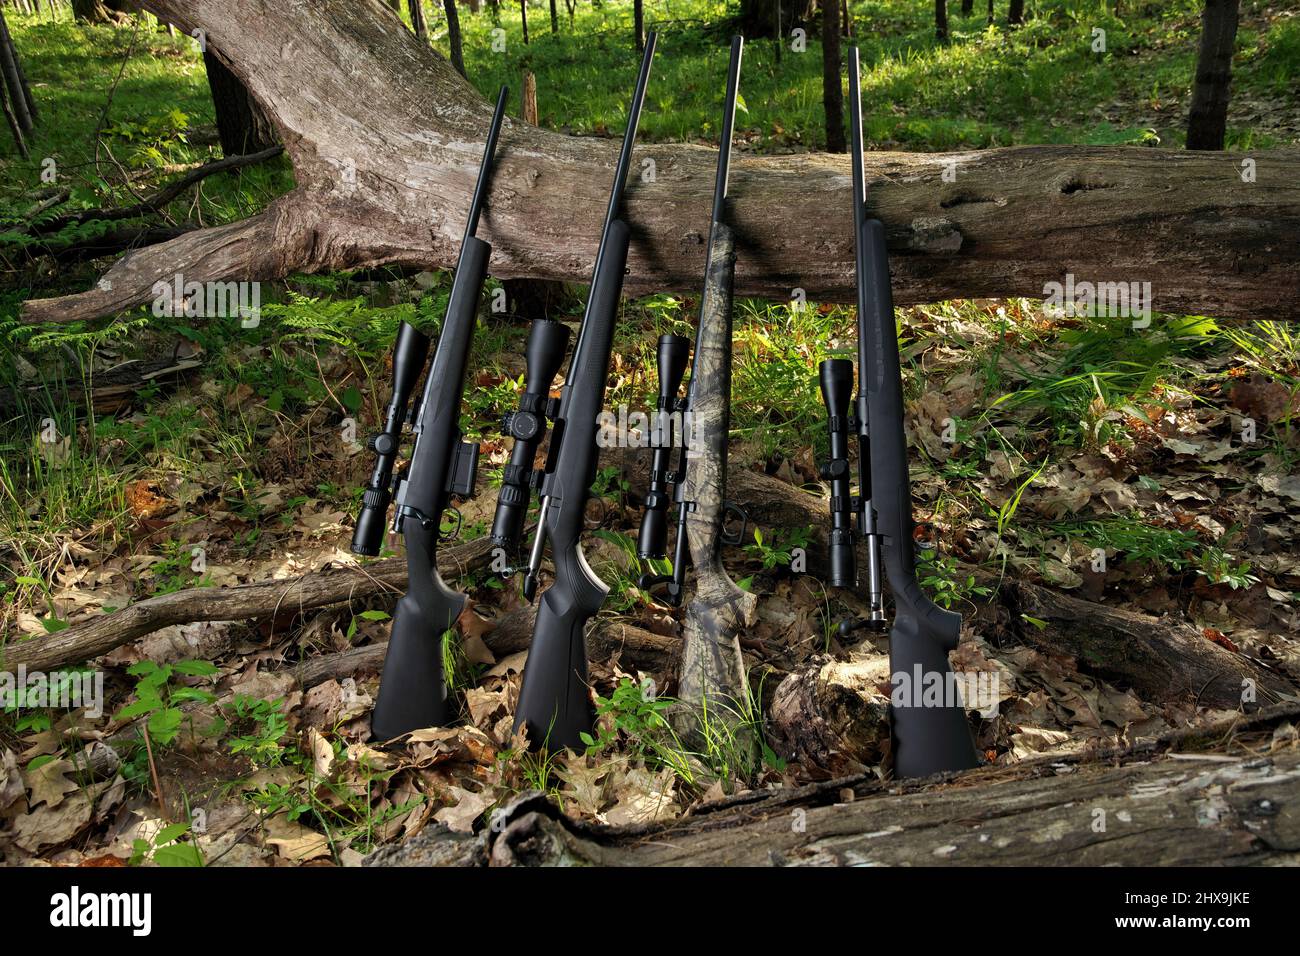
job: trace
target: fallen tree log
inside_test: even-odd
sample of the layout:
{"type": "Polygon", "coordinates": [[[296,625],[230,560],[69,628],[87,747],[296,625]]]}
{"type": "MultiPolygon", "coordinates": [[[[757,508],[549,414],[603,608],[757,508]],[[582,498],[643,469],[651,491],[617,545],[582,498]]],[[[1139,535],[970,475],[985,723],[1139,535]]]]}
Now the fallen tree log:
{"type": "MultiPolygon", "coordinates": [[[[125,255],[90,292],[25,303],[23,317],[32,322],[74,321],[105,315],[148,301],[158,277],[181,273],[193,281],[273,279],[294,272],[410,264],[447,267],[454,261],[491,107],[444,59],[408,32],[377,0],[325,0],[309,4],[274,4],[258,0],[146,0],[143,6],[188,32],[202,29],[274,124],[294,166],[296,189],[250,219],[196,232],[125,255]]],[[[1300,230],[1300,150],[1255,153],[1253,181],[1245,182],[1232,154],[1112,147],[1035,146],[944,154],[870,153],[868,159],[870,212],[885,222],[894,271],[894,300],[901,305],[966,296],[1045,295],[1045,283],[1066,281],[1151,282],[1154,310],[1238,318],[1270,318],[1300,309],[1294,238],[1300,230]]],[[[730,180],[739,250],[737,293],[787,299],[799,288],[814,301],[850,301],[854,291],[850,188],[847,157],[807,154],[790,157],[735,157],[730,180]]],[[[481,236],[495,245],[491,270],[496,277],[586,281],[600,230],[617,143],[565,136],[507,120],[481,236]]],[[[629,192],[627,218],[634,229],[627,292],[699,288],[716,155],[700,145],[642,143],[635,161],[653,160],[653,182],[637,182],[629,192]]]]}
{"type": "MultiPolygon", "coordinates": [[[[204,621],[239,620],[271,616],[284,611],[300,612],[350,600],[360,600],[384,593],[399,594],[405,589],[407,577],[405,558],[393,558],[362,566],[326,569],[290,579],[251,583],[229,588],[192,588],[145,600],[109,614],[92,618],[49,636],[3,646],[0,662],[4,667],[48,671],[96,657],[130,641],[171,625],[204,621]]],[[[439,567],[444,575],[458,575],[486,564],[491,556],[489,541],[482,539],[439,550],[439,567]]]]}
{"type": "Polygon", "coordinates": [[[1284,698],[1296,699],[1300,689],[1285,677],[1207,639],[1194,625],[1172,618],[1160,618],[1090,602],[1023,581],[1011,581],[1001,591],[1023,642],[1055,650],[1075,659],[1081,671],[1125,689],[1131,689],[1142,699],[1154,702],[1195,702],[1199,705],[1232,710],[1244,706],[1248,711],[1284,698]],[[1041,627],[1024,622],[1024,614],[1045,623],[1041,627]]]}
{"type": "Polygon", "coordinates": [[[1300,753],[1293,722],[1300,708],[1294,705],[1217,727],[1176,734],[1162,741],[1100,755],[1050,757],[1011,766],[980,769],[937,781],[885,784],[866,774],[769,794],[752,792],[701,808],[692,816],[666,824],[615,827],[599,826],[565,817],[541,794],[527,794],[505,807],[479,836],[456,835],[439,826],[427,828],[403,845],[379,849],[364,861],[371,866],[597,865],[642,866],[719,865],[1225,865],[1293,864],[1300,860],[1300,753]]]}

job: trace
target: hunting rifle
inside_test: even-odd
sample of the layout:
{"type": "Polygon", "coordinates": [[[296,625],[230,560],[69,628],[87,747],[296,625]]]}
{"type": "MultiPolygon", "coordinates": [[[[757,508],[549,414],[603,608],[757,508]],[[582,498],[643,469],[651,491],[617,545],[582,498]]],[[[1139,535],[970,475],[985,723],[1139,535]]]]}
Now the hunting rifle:
{"type": "Polygon", "coordinates": [[[851,147],[857,281],[858,396],[852,403],[854,369],[852,360],[832,358],[819,364],[820,389],[829,415],[830,456],[821,473],[831,484],[829,560],[830,583],[837,587],[857,587],[856,539],[861,538],[867,554],[866,617],[839,625],[842,636],[863,627],[878,631],[886,630],[882,593],[882,565],[894,598],[895,616],[890,638],[892,754],[895,776],[916,777],[978,766],[979,761],[947,657],[959,640],[961,615],[939,607],[922,593],[916,575],[913,548],[913,525],[899,354],[883,224],[866,216],[859,55],[856,47],[850,52],[851,147]],[[850,494],[849,431],[858,435],[858,495],[850,494]],[[922,685],[937,682],[942,691],[940,703],[923,703],[922,685]]]}

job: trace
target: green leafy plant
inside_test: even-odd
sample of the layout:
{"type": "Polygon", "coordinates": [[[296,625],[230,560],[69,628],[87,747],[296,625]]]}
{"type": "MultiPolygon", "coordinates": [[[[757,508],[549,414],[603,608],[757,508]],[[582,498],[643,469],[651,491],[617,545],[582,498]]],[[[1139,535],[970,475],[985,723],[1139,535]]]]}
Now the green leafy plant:
{"type": "Polygon", "coordinates": [[[133,842],[129,866],[140,866],[149,860],[161,867],[203,867],[204,861],[201,849],[193,842],[189,823],[176,823],[165,826],[150,839],[137,838],[133,842]],[[191,837],[191,842],[182,842],[183,837],[191,837]]]}
{"type": "Polygon", "coordinates": [[[763,570],[769,570],[779,567],[789,567],[793,561],[795,549],[807,549],[811,537],[811,528],[805,527],[773,532],[770,538],[764,535],[761,528],[755,527],[753,534],[754,542],[744,546],[744,551],[759,562],[763,570]]]}
{"type": "Polygon", "coordinates": [[[942,556],[933,548],[919,549],[916,556],[918,579],[923,588],[929,592],[936,603],[946,608],[951,608],[957,603],[970,600],[974,597],[988,597],[992,592],[989,587],[977,584],[975,575],[971,573],[962,578],[955,559],[950,556],[942,556]]]}
{"type": "Polygon", "coordinates": [[[190,660],[166,664],[145,660],[132,665],[126,672],[137,679],[133,695],[135,699],[116,713],[117,720],[129,720],[148,715],[147,730],[152,741],[161,746],[169,745],[179,733],[183,720],[182,704],[189,701],[209,703],[215,700],[215,695],[197,688],[174,685],[171,680],[176,675],[197,677],[212,676],[219,671],[210,661],[190,660]]]}

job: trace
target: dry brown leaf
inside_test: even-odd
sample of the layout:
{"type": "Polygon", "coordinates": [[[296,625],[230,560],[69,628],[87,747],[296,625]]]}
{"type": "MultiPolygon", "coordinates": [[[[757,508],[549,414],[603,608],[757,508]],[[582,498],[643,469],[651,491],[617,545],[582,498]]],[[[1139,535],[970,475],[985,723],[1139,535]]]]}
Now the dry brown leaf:
{"type": "Polygon", "coordinates": [[[55,809],[43,804],[31,813],[18,817],[14,820],[12,832],[14,841],[19,847],[34,853],[46,846],[56,846],[71,840],[89,821],[93,810],[91,799],[84,791],[65,799],[55,809]]]}
{"type": "Polygon", "coordinates": [[[473,823],[480,818],[485,811],[496,802],[489,792],[476,793],[457,787],[452,787],[449,794],[458,798],[456,806],[442,808],[433,815],[435,820],[443,823],[454,832],[473,833],[473,823]]]}
{"type": "Polygon", "coordinates": [[[291,822],[283,815],[277,815],[264,822],[268,835],[264,843],[273,846],[281,857],[292,862],[300,863],[330,855],[330,847],[327,838],[295,821],[291,822]]]}
{"type": "Polygon", "coordinates": [[[69,760],[61,759],[48,761],[36,769],[25,771],[24,775],[30,792],[29,807],[34,808],[43,803],[52,809],[62,803],[66,794],[79,790],[77,783],[67,778],[66,774],[74,772],[76,766],[69,760]]]}

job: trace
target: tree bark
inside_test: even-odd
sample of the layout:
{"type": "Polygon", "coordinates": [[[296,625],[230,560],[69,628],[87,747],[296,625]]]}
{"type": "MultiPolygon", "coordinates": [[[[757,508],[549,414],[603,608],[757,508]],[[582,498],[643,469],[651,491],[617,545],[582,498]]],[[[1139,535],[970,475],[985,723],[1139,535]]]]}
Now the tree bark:
{"type": "Polygon", "coordinates": [[[636,49],[638,53],[643,53],[645,46],[644,11],[643,0],[634,0],[634,28],[636,49]]]}
{"type": "Polygon", "coordinates": [[[947,41],[949,37],[949,30],[946,0],[935,0],[935,31],[936,39],[942,41],[947,41]]]}
{"type": "MultiPolygon", "coordinates": [[[[446,268],[454,264],[491,108],[435,51],[417,41],[379,5],[341,0],[271,7],[245,0],[149,0],[149,9],[189,29],[202,25],[233,70],[276,120],[294,165],[297,188],[251,219],[203,230],[124,256],[90,292],[26,303],[27,321],[73,321],[101,316],[150,300],[157,275],[182,271],[197,281],[273,279],[297,271],[361,269],[396,264],[446,268]],[[425,93],[415,106],[402,91],[414,88],[425,93]],[[284,68],[290,37],[295,68],[284,68]],[[395,161],[404,182],[392,180],[395,161]]],[[[945,154],[869,153],[869,211],[887,224],[895,302],[901,306],[965,296],[1043,296],[1045,283],[1072,273],[1083,280],[1138,279],[1152,282],[1156,311],[1234,318],[1268,318],[1300,312],[1300,281],[1292,252],[1300,221],[1300,150],[1260,152],[1257,183],[1242,183],[1212,154],[1143,148],[1040,146],[945,154]],[[942,175],[954,161],[961,171],[956,183],[944,183],[942,175]]],[[[797,285],[814,301],[851,302],[855,293],[848,157],[736,157],[731,175],[738,244],[737,294],[786,298],[797,285]]],[[[608,178],[618,143],[565,136],[508,121],[481,234],[494,245],[493,275],[587,282],[606,206],[608,178]]],[[[640,143],[637,158],[655,157],[660,173],[655,184],[632,183],[626,213],[637,228],[629,259],[628,294],[696,289],[701,275],[716,153],[710,147],[640,143]]]]}
{"type": "Polygon", "coordinates": [[[1186,148],[1190,150],[1222,150],[1224,146],[1231,74],[1231,66],[1238,25],[1239,0],[1206,0],[1202,18],[1202,30],[1189,116],[1186,148]]]}
{"type": "Polygon", "coordinates": [[[823,102],[826,121],[827,151],[831,153],[844,153],[847,148],[844,120],[844,106],[841,73],[839,6],[837,0],[822,0],[822,11],[823,102]]]}
{"type": "Polygon", "coordinates": [[[1052,756],[1015,765],[991,767],[960,774],[960,785],[940,781],[881,782],[868,773],[773,792],[751,791],[698,808],[690,816],[668,823],[612,827],[567,818],[542,794],[530,791],[508,804],[479,835],[454,834],[442,827],[427,827],[405,844],[379,848],[364,861],[367,866],[513,866],[558,865],[652,866],[1001,865],[1124,865],[1199,866],[1293,864],[1300,858],[1300,749],[1285,746],[1269,751],[1274,727],[1297,716],[1293,705],[1267,715],[1104,754],[1052,756]]]}
{"type": "Polygon", "coordinates": [[[549,0],[549,8],[551,27],[551,31],[553,35],[558,33],[558,17],[557,0],[549,0]]]}
{"type": "Polygon", "coordinates": [[[455,0],[443,0],[444,11],[447,17],[452,67],[463,77],[467,77],[463,56],[462,34],[455,0]]]}
{"type": "Polygon", "coordinates": [[[960,13],[963,17],[967,17],[973,14],[973,0],[962,0],[960,13]]]}
{"type": "Polygon", "coordinates": [[[523,43],[526,45],[529,44],[529,38],[527,12],[527,0],[520,0],[522,32],[523,43]]]}
{"type": "Polygon", "coordinates": [[[218,133],[224,155],[228,158],[260,153],[278,146],[278,141],[273,123],[236,75],[232,73],[209,42],[203,52],[203,59],[215,111],[218,133]]]}
{"type": "Polygon", "coordinates": [[[1013,25],[1019,25],[1024,23],[1024,0],[1010,0],[1008,8],[1008,24],[1013,25]]]}

